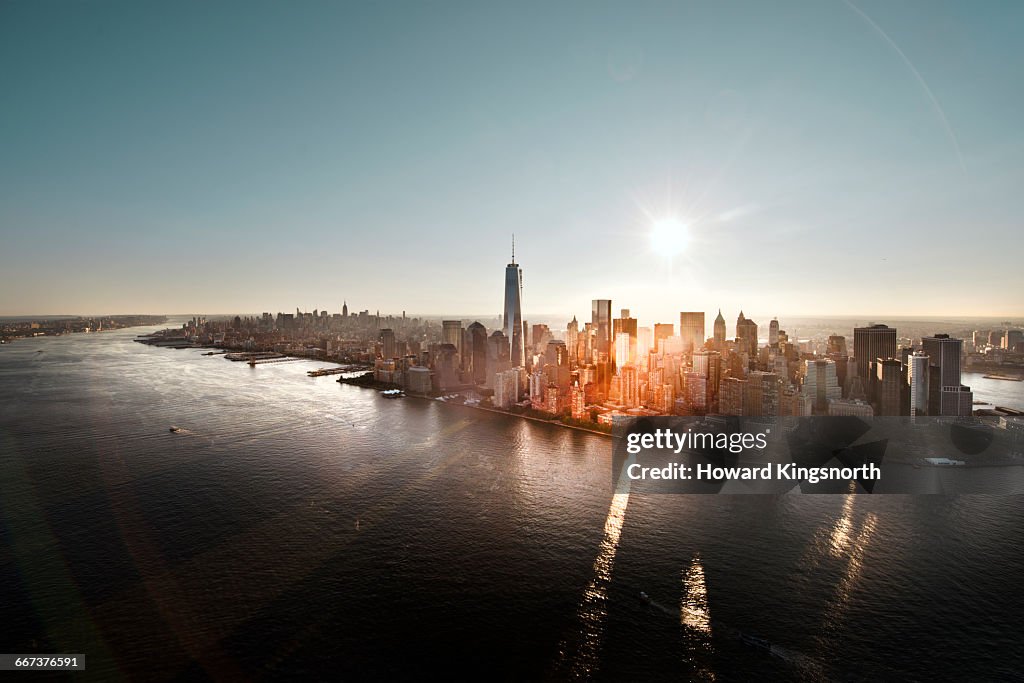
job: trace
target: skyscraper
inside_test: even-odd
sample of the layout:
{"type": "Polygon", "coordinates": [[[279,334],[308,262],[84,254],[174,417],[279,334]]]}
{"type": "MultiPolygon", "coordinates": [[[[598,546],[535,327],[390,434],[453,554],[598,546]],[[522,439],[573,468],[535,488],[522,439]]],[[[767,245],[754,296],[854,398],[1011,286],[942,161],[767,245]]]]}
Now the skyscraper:
{"type": "Polygon", "coordinates": [[[487,335],[485,327],[479,322],[474,322],[468,328],[470,348],[467,353],[469,360],[468,369],[470,370],[473,381],[476,385],[485,385],[487,378],[487,335]]]}
{"type": "Polygon", "coordinates": [[[705,316],[704,312],[680,312],[680,335],[682,339],[684,350],[688,353],[692,353],[703,346],[705,338],[705,316]]]}
{"type": "Polygon", "coordinates": [[[961,383],[961,361],[962,339],[951,338],[948,334],[936,334],[931,337],[923,337],[922,342],[922,350],[929,358],[929,364],[940,368],[940,387],[959,387],[961,383]]]}
{"type": "Polygon", "coordinates": [[[857,366],[857,375],[866,383],[870,376],[870,364],[878,359],[888,359],[896,356],[896,329],[882,324],[869,325],[868,327],[854,328],[854,355],[857,366]]]}
{"type": "Polygon", "coordinates": [[[611,300],[598,299],[592,301],[592,328],[595,334],[594,343],[595,362],[609,359],[611,354],[612,334],[611,300]]]}
{"type": "Polygon", "coordinates": [[[726,336],[726,323],[719,308],[718,314],[714,322],[714,327],[713,334],[715,346],[720,350],[724,347],[726,336]]]}
{"type": "Polygon", "coordinates": [[[444,320],[442,323],[442,343],[450,344],[455,347],[457,356],[456,364],[463,368],[466,361],[463,345],[463,333],[461,320],[444,320]]]}
{"type": "Polygon", "coordinates": [[[513,237],[511,262],[506,266],[503,323],[503,331],[505,336],[510,342],[510,354],[509,359],[513,367],[520,367],[524,365],[525,359],[525,341],[524,337],[521,304],[522,280],[522,271],[516,263],[514,253],[514,235],[513,237]]]}
{"type": "Polygon", "coordinates": [[[926,415],[928,411],[928,402],[929,394],[928,373],[929,357],[925,352],[918,350],[908,357],[908,371],[907,382],[910,388],[910,398],[909,405],[911,418],[921,415],[926,415]]]}
{"type": "Polygon", "coordinates": [[[805,396],[811,400],[814,413],[819,414],[828,414],[828,402],[842,397],[835,361],[830,359],[805,360],[806,374],[804,380],[803,388],[805,396]]]}
{"type": "Polygon", "coordinates": [[[620,333],[626,333],[629,338],[629,342],[626,348],[626,355],[620,355],[617,341],[613,347],[614,359],[617,365],[621,365],[635,362],[637,354],[637,319],[630,316],[629,309],[622,309],[620,318],[613,320],[613,340],[617,340],[617,338],[620,333]]]}
{"type": "Polygon", "coordinates": [[[389,328],[380,330],[380,339],[382,343],[382,358],[386,360],[394,358],[397,354],[396,340],[395,335],[393,330],[389,328]]]}
{"type": "Polygon", "coordinates": [[[902,366],[899,360],[895,358],[878,359],[875,365],[877,376],[876,386],[877,406],[875,414],[879,416],[901,416],[902,366]]]}
{"type": "Polygon", "coordinates": [[[779,342],[779,321],[774,317],[769,324],[769,335],[768,342],[770,347],[775,347],[779,342]]]}
{"type": "Polygon", "coordinates": [[[929,392],[930,396],[929,414],[936,414],[946,416],[970,416],[973,409],[973,395],[969,387],[961,385],[961,357],[963,340],[951,337],[947,334],[936,334],[931,337],[923,337],[922,342],[923,352],[928,355],[931,368],[929,392]],[[937,380],[938,386],[930,384],[937,380]]]}
{"type": "Polygon", "coordinates": [[[752,358],[756,358],[758,345],[758,326],[754,321],[745,317],[741,310],[737,318],[736,329],[737,352],[745,352],[752,358]]]}
{"type": "Polygon", "coordinates": [[[575,315],[572,320],[567,324],[565,340],[571,361],[577,361],[579,354],[578,344],[579,334],[579,326],[575,315]]]}

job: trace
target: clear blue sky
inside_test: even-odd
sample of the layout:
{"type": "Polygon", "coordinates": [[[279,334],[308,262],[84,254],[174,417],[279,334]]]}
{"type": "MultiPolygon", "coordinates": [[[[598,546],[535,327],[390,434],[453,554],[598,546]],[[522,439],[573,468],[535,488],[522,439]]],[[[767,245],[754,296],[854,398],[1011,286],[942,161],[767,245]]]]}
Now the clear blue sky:
{"type": "Polygon", "coordinates": [[[1021,215],[1024,102],[1024,2],[859,1],[653,2],[58,2],[0,2],[0,314],[104,312],[223,312],[352,307],[394,311],[498,314],[512,231],[524,272],[526,313],[588,313],[590,298],[609,298],[646,319],[671,319],[676,311],[723,308],[731,321],[739,308],[763,314],[1003,315],[1024,313],[1024,232],[1021,215]],[[651,248],[651,221],[668,215],[687,223],[687,246],[671,259],[651,248]]]}

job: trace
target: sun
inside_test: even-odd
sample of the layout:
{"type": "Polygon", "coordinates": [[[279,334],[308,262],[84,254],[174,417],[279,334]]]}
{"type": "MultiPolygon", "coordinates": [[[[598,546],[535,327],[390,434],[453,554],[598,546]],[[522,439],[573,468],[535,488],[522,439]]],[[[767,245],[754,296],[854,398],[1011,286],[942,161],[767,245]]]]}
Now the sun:
{"type": "Polygon", "coordinates": [[[676,256],[686,250],[689,242],[689,233],[688,226],[677,218],[672,217],[659,220],[652,224],[650,236],[652,250],[666,257],[676,256]]]}

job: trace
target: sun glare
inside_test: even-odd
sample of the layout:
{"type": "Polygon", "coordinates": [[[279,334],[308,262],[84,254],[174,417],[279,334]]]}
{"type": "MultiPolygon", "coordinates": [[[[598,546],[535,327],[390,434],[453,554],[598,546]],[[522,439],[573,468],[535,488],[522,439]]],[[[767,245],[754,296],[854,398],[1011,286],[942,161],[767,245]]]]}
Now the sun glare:
{"type": "Polygon", "coordinates": [[[651,246],[654,251],[668,257],[678,255],[686,249],[689,239],[688,228],[684,223],[675,218],[666,218],[653,223],[651,233],[651,246]]]}

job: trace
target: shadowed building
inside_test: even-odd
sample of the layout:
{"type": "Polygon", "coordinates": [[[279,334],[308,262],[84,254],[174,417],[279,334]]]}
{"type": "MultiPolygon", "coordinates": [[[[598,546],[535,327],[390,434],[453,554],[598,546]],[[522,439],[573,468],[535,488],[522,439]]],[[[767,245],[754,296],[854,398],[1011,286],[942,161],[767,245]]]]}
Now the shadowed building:
{"type": "Polygon", "coordinates": [[[878,359],[885,359],[894,358],[897,354],[896,329],[882,324],[869,325],[868,327],[854,328],[854,355],[857,365],[857,375],[866,383],[871,377],[871,364],[878,359]]]}
{"type": "Polygon", "coordinates": [[[479,386],[486,384],[487,372],[487,335],[485,327],[479,322],[474,322],[467,329],[470,347],[468,355],[469,359],[468,369],[475,384],[479,386]]]}

